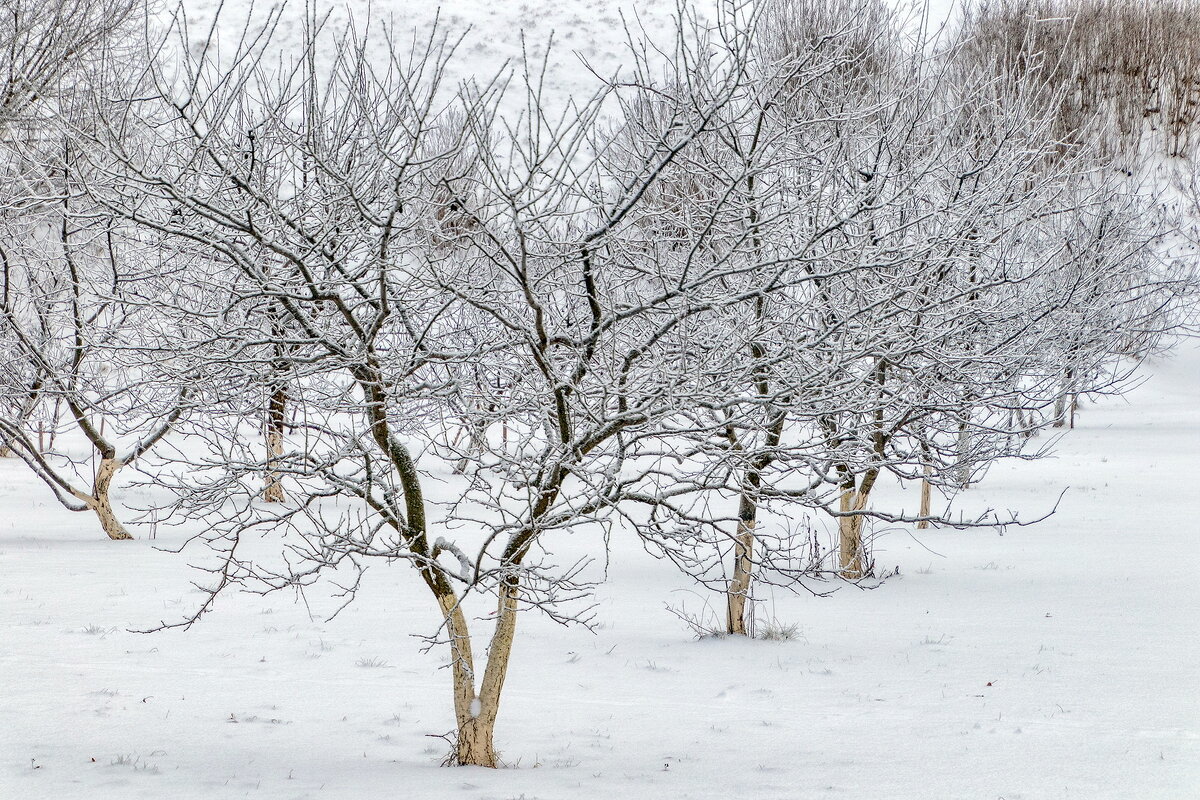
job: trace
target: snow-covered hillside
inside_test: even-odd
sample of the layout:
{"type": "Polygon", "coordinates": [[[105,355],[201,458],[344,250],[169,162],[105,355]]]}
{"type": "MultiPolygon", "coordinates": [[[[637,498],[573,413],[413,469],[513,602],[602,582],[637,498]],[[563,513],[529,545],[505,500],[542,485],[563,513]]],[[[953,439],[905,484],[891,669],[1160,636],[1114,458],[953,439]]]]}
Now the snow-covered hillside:
{"type": "MultiPolygon", "coordinates": [[[[438,33],[459,44],[446,76],[453,83],[470,79],[486,81],[505,70],[520,71],[525,63],[536,73],[545,66],[544,98],[549,104],[594,93],[601,78],[610,78],[627,63],[627,41],[650,38],[660,45],[668,45],[676,3],[671,0],[564,0],[560,2],[464,0],[436,3],[419,0],[347,0],[334,4],[317,4],[315,14],[302,3],[283,5],[279,15],[279,41],[301,43],[307,15],[323,20],[329,31],[344,31],[349,25],[360,32],[369,24],[387,26],[399,51],[438,33]]],[[[218,2],[214,0],[183,0],[191,40],[199,43],[214,25],[227,48],[245,31],[248,10],[251,19],[261,23],[277,6],[218,2]]],[[[935,29],[953,14],[957,0],[933,0],[928,5],[928,24],[935,29]]],[[[703,18],[712,16],[720,3],[733,7],[727,0],[684,2],[680,7],[703,18]]],[[[920,5],[904,0],[894,0],[893,4],[915,21],[921,19],[920,5]]]]}

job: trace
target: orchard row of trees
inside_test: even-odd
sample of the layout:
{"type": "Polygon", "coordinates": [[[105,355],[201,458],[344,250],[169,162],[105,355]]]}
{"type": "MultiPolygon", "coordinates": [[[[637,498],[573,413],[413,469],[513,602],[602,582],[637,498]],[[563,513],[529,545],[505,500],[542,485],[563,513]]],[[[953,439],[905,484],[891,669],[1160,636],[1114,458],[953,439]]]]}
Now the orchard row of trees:
{"type": "Polygon", "coordinates": [[[756,581],[795,584],[805,574],[860,580],[873,572],[864,526],[870,519],[961,526],[1003,524],[1011,518],[962,519],[932,508],[931,486],[950,492],[973,483],[999,458],[1036,456],[1035,433],[1066,421],[1079,394],[1118,390],[1134,365],[1177,327],[1191,267],[1172,253],[1172,220],[1086,137],[1064,136],[1059,111],[1073,90],[1061,63],[1002,70],[980,54],[978,29],[938,39],[876,0],[722,2],[712,19],[680,14],[670,41],[632,33],[624,70],[564,106],[544,100],[538,67],[450,86],[456,41],[438,33],[406,50],[383,28],[336,35],[311,18],[295,55],[279,55],[281,10],[234,42],[194,35],[183,16],[145,19],[136,5],[102,13],[86,0],[5,0],[7,82],[0,111],[5,180],[0,233],[1,436],[69,509],[94,511],[110,539],[129,538],[108,496],[114,478],[133,463],[159,489],[154,518],[178,523],[211,552],[201,615],[226,587],[299,588],[332,573],[349,598],[371,559],[407,562],[440,611],[440,638],[450,650],[457,735],[451,762],[495,766],[493,733],[519,614],[530,608],[571,621],[592,579],[586,562],[557,563],[563,536],[630,535],[725,597],[728,633],[748,634],[756,581]],[[924,483],[918,512],[872,506],[875,487],[887,476],[924,483]],[[828,515],[838,529],[836,553],[812,555],[796,521],[809,509],[828,515]]]}
{"type": "Polygon", "coordinates": [[[1065,141],[1098,147],[1107,158],[1132,166],[1149,153],[1183,158],[1194,154],[1196,126],[1200,118],[1200,31],[1195,22],[1197,7],[1189,0],[1150,0],[1132,3],[1119,0],[987,0],[967,7],[965,27],[972,35],[963,44],[962,57],[1018,82],[1025,71],[1033,68],[1060,87],[1046,110],[1055,120],[1056,134],[1065,141]]]}

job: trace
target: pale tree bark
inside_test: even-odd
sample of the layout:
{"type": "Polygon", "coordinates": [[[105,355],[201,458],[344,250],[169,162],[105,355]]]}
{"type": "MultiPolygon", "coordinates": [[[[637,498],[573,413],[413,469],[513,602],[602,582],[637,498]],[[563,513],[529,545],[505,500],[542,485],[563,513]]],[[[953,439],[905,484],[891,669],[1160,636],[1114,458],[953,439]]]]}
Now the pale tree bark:
{"type": "Polygon", "coordinates": [[[866,497],[852,490],[845,490],[839,498],[839,512],[845,515],[838,518],[839,534],[839,569],[842,576],[849,579],[863,578],[862,535],[862,517],[847,512],[858,511],[865,507],[866,497]]]}
{"type": "MultiPolygon", "coordinates": [[[[864,517],[862,513],[867,506],[871,492],[880,472],[879,466],[868,467],[863,473],[860,481],[850,464],[844,463],[837,468],[841,478],[841,492],[839,496],[839,569],[842,577],[853,580],[868,576],[868,570],[862,533],[864,517]]],[[[870,431],[872,456],[877,464],[885,458],[888,435],[885,430],[884,407],[886,403],[884,388],[888,375],[888,360],[882,358],[877,361],[871,376],[878,392],[870,431]]]]}
{"type": "Polygon", "coordinates": [[[958,426],[957,439],[957,453],[958,457],[957,474],[957,481],[962,489],[970,488],[974,465],[973,460],[973,452],[974,444],[973,431],[970,425],[971,411],[970,406],[965,406],[962,412],[962,416],[958,426]]]}
{"type": "MultiPolygon", "coordinates": [[[[923,476],[921,482],[921,492],[919,516],[925,519],[931,515],[931,483],[930,479],[933,473],[931,449],[928,440],[923,437],[920,441],[920,447],[922,458],[923,476]]],[[[921,530],[930,528],[930,520],[922,519],[917,522],[916,529],[921,530]]]]}
{"type": "Polygon", "coordinates": [[[265,475],[265,483],[262,497],[263,501],[277,503],[284,502],[286,497],[282,484],[281,476],[276,466],[283,453],[287,400],[287,388],[282,384],[274,384],[268,402],[266,425],[267,468],[265,475]]]}
{"type": "Polygon", "coordinates": [[[476,693],[474,664],[471,641],[468,626],[455,592],[449,591],[437,596],[450,640],[453,704],[456,721],[457,733],[451,760],[457,763],[473,764],[492,767],[496,766],[492,732],[480,728],[478,715],[482,710],[482,702],[477,700],[476,693]]]}
{"type": "Polygon", "coordinates": [[[469,630],[457,597],[453,592],[440,595],[438,599],[451,640],[454,707],[457,727],[457,735],[451,760],[454,764],[494,768],[501,765],[494,744],[494,731],[500,708],[500,701],[515,635],[519,592],[519,583],[515,575],[501,580],[495,628],[487,654],[483,677],[477,689],[469,630]]]}
{"type": "Polygon", "coordinates": [[[64,501],[67,494],[83,504],[78,508],[64,503],[72,511],[90,510],[95,513],[105,534],[112,540],[128,540],[133,538],[117,518],[110,499],[111,485],[118,471],[142,456],[166,436],[181,416],[188,396],[186,392],[181,392],[177,405],[155,430],[126,451],[123,456],[118,456],[116,446],[106,439],[98,428],[92,423],[76,400],[68,396],[65,400],[78,428],[83,432],[101,458],[93,479],[90,491],[81,490],[72,485],[71,481],[58,473],[44,457],[26,440],[21,442],[22,456],[44,482],[64,501]]]}
{"type": "Polygon", "coordinates": [[[853,580],[868,576],[868,570],[865,555],[865,547],[862,534],[864,515],[858,512],[863,512],[868,504],[871,492],[879,474],[879,470],[875,468],[869,469],[859,482],[846,466],[841,470],[844,477],[839,502],[838,526],[839,530],[839,570],[842,577],[853,580]]]}
{"type": "MultiPolygon", "coordinates": [[[[456,741],[448,763],[495,768],[500,764],[494,745],[494,729],[515,632],[520,585],[515,572],[510,572],[501,579],[498,589],[498,605],[495,628],[488,652],[483,679],[477,688],[470,630],[458,596],[445,572],[435,565],[446,543],[429,546],[421,481],[414,462],[406,447],[392,436],[386,413],[387,399],[377,363],[370,363],[354,370],[355,376],[366,397],[365,409],[373,438],[394,466],[403,491],[403,500],[407,518],[402,528],[410,550],[426,563],[419,568],[423,580],[437,600],[450,641],[453,702],[456,721],[456,741]]],[[[516,570],[532,539],[532,532],[511,540],[501,560],[511,570],[516,570]]],[[[554,493],[546,493],[539,502],[543,511],[554,500],[554,493]]]]}
{"type": "Polygon", "coordinates": [[[744,492],[734,541],[733,572],[727,591],[727,633],[735,635],[749,635],[749,628],[746,618],[747,603],[753,572],[753,560],[755,539],[754,532],[756,509],[752,500],[744,492]]]}
{"type": "MultiPolygon", "coordinates": [[[[776,411],[767,432],[765,443],[767,450],[753,459],[744,477],[739,502],[738,521],[734,539],[733,567],[727,591],[727,619],[726,632],[735,635],[750,635],[750,626],[748,620],[749,600],[754,568],[755,533],[759,508],[759,491],[762,485],[763,472],[774,458],[773,450],[779,446],[787,416],[781,411],[776,411]]],[[[766,381],[760,378],[759,388],[760,394],[766,394],[766,381]]],[[[732,442],[737,443],[736,435],[729,432],[732,442]]]]}
{"type": "MultiPolygon", "coordinates": [[[[774,457],[771,451],[779,446],[787,413],[775,409],[767,402],[768,422],[765,439],[766,451],[754,457],[743,480],[739,502],[738,521],[734,539],[733,568],[730,582],[727,589],[727,633],[733,635],[750,635],[750,628],[748,610],[752,610],[748,602],[753,578],[755,537],[759,502],[758,493],[762,483],[762,473],[774,457]]],[[[771,389],[766,365],[767,349],[760,341],[752,341],[749,348],[753,366],[752,373],[755,390],[760,398],[768,401],[771,389]]],[[[763,250],[761,221],[756,194],[756,180],[752,172],[747,182],[749,226],[754,253],[761,257],[763,250]]],[[[767,318],[767,302],[765,297],[759,295],[754,302],[755,319],[760,331],[767,318]]],[[[748,156],[758,149],[761,127],[750,140],[748,156]]],[[[730,428],[727,436],[736,450],[739,444],[735,432],[730,428]]]]}
{"type": "Polygon", "coordinates": [[[921,494],[919,516],[923,518],[917,522],[916,528],[921,530],[930,528],[930,521],[926,518],[930,516],[931,510],[931,486],[930,477],[932,474],[932,468],[928,463],[923,466],[924,474],[921,483],[921,494]]]}
{"type": "Polygon", "coordinates": [[[102,459],[98,467],[91,494],[75,493],[96,515],[105,534],[112,540],[129,540],[133,538],[124,527],[116,516],[110,500],[110,487],[115,474],[126,462],[110,457],[102,459]]]}
{"type": "Polygon", "coordinates": [[[1064,375],[1060,392],[1055,401],[1054,408],[1053,427],[1058,428],[1068,427],[1073,428],[1077,401],[1077,396],[1074,390],[1074,371],[1067,369],[1064,375]]]}

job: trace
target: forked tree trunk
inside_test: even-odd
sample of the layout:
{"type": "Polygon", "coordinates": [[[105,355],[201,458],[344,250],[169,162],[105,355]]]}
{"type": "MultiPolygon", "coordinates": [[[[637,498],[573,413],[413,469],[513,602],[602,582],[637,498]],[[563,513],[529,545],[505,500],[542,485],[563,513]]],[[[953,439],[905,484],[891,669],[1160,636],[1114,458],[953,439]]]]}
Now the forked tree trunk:
{"type": "MultiPolygon", "coordinates": [[[[481,406],[473,408],[464,418],[463,423],[451,444],[452,448],[457,447],[459,441],[465,437],[465,444],[460,457],[452,470],[457,474],[467,474],[473,459],[480,465],[482,457],[488,450],[488,433],[490,425],[487,420],[476,418],[471,418],[470,413],[478,413],[484,411],[495,412],[496,407],[493,403],[485,409],[481,406]]],[[[502,428],[503,443],[507,447],[508,435],[506,421],[502,428]]]]}
{"type": "Polygon", "coordinates": [[[506,675],[515,631],[519,585],[516,576],[508,576],[500,585],[496,626],[489,648],[482,682],[477,692],[476,687],[470,636],[466,619],[453,592],[438,597],[450,635],[453,664],[452,668],[454,704],[457,727],[457,736],[451,762],[457,765],[496,767],[500,764],[494,745],[494,730],[499,711],[501,693],[506,675]]]}
{"type": "Polygon", "coordinates": [[[287,390],[285,386],[278,384],[274,386],[268,402],[266,433],[267,463],[264,488],[262,498],[264,502],[283,502],[286,498],[282,485],[281,477],[276,464],[283,454],[284,436],[286,420],[287,390]]]}
{"type": "Polygon", "coordinates": [[[853,580],[868,576],[862,532],[864,515],[848,512],[860,512],[866,509],[870,495],[879,473],[878,469],[869,469],[863,476],[861,481],[857,481],[849,469],[843,467],[842,472],[845,477],[842,484],[842,492],[839,498],[839,510],[842,514],[838,517],[839,537],[839,566],[842,577],[853,580]]]}
{"type": "MultiPolygon", "coordinates": [[[[448,764],[497,767],[499,760],[494,745],[494,728],[514,637],[519,593],[519,578],[513,571],[503,577],[498,588],[498,605],[494,633],[489,647],[483,679],[477,692],[470,631],[458,597],[446,576],[430,565],[437,560],[439,546],[428,549],[423,494],[419,476],[413,460],[406,447],[391,436],[388,425],[384,385],[376,364],[370,362],[355,369],[355,377],[364,394],[366,411],[376,443],[391,460],[403,487],[409,543],[415,553],[429,558],[430,564],[419,568],[424,580],[437,599],[450,640],[452,687],[457,737],[448,764]]],[[[511,554],[511,540],[504,563],[515,570],[524,551],[520,546],[511,554]]],[[[553,495],[547,497],[547,504],[553,502],[553,495]]]]}
{"type": "Polygon", "coordinates": [[[104,532],[111,540],[129,540],[133,538],[116,517],[109,498],[109,490],[114,476],[123,463],[114,458],[102,458],[95,479],[91,496],[80,497],[97,516],[104,532]]]}

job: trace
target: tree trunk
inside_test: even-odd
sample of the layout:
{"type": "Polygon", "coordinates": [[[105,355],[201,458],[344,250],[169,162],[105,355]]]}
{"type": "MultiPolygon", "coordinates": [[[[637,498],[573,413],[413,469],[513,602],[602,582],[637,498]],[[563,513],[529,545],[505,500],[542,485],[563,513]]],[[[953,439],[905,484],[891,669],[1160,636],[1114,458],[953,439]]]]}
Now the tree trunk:
{"type": "MultiPolygon", "coordinates": [[[[767,450],[753,460],[742,482],[733,558],[734,562],[730,582],[727,589],[727,634],[750,635],[750,626],[747,618],[753,607],[748,603],[753,575],[754,562],[755,530],[757,523],[758,501],[763,479],[763,472],[770,464],[773,458],[772,450],[779,446],[787,417],[781,412],[775,414],[767,429],[766,444],[767,450]]],[[[767,386],[764,379],[757,385],[761,396],[767,396],[767,386]]],[[[736,442],[736,438],[731,433],[731,440],[736,442]]]]}
{"type": "Polygon", "coordinates": [[[1060,393],[1055,401],[1053,427],[1058,428],[1067,427],[1068,421],[1073,429],[1076,398],[1074,391],[1074,383],[1073,370],[1066,370],[1063,377],[1060,393]]]}
{"type": "Polygon", "coordinates": [[[95,512],[106,535],[112,540],[129,540],[133,538],[118,520],[112,508],[109,497],[109,491],[112,480],[116,472],[124,464],[113,458],[102,458],[95,478],[92,495],[85,498],[85,502],[91,510],[95,512]]]}
{"type": "MultiPolygon", "coordinates": [[[[494,727],[514,636],[519,594],[519,580],[516,570],[529,545],[510,541],[502,562],[510,571],[504,575],[498,588],[498,604],[495,629],[489,649],[482,683],[477,694],[470,631],[457,595],[446,576],[431,565],[437,559],[437,547],[428,549],[423,494],[417,467],[406,447],[391,436],[388,426],[384,385],[376,364],[369,362],[355,369],[355,377],[365,396],[365,408],[375,442],[392,462],[403,489],[407,522],[403,529],[413,553],[431,560],[418,569],[438,601],[450,640],[453,701],[456,721],[457,739],[447,764],[495,767],[500,764],[493,744],[494,727]]],[[[553,502],[553,495],[547,495],[546,504],[553,502]]]]}
{"type": "Polygon", "coordinates": [[[1017,426],[1016,431],[1016,436],[1019,437],[1014,450],[1014,454],[1019,454],[1023,446],[1023,442],[1031,439],[1034,435],[1035,430],[1033,425],[1031,425],[1030,418],[1023,409],[1019,407],[1015,409],[1014,413],[1017,426]]]}
{"type": "Polygon", "coordinates": [[[473,657],[469,630],[457,596],[452,592],[438,597],[450,639],[452,665],[452,688],[457,730],[457,740],[448,763],[459,764],[469,764],[496,767],[494,749],[491,744],[491,732],[478,724],[482,703],[476,696],[473,657]]]}
{"type": "MultiPolygon", "coordinates": [[[[931,510],[931,485],[929,478],[932,471],[930,465],[926,464],[924,467],[924,476],[921,482],[921,495],[919,516],[924,517],[930,516],[931,510]]],[[[917,522],[916,528],[922,530],[928,528],[930,524],[928,519],[923,519],[917,522]]]]}
{"type": "Polygon", "coordinates": [[[501,765],[494,747],[494,734],[495,714],[484,715],[480,704],[480,716],[459,721],[454,758],[454,763],[459,766],[477,766],[496,768],[501,765]]]}
{"type": "MultiPolygon", "coordinates": [[[[922,458],[923,477],[921,483],[921,495],[919,516],[924,517],[930,516],[931,510],[931,486],[930,477],[933,472],[932,462],[933,458],[930,446],[927,438],[922,437],[920,441],[920,447],[922,458]]],[[[916,527],[920,530],[927,529],[930,524],[928,520],[919,520],[916,527]]]]}
{"type": "Polygon", "coordinates": [[[501,693],[506,675],[515,632],[519,586],[515,575],[504,578],[500,586],[496,626],[490,645],[482,683],[477,694],[469,633],[465,617],[454,594],[442,595],[439,599],[450,634],[453,663],[453,689],[457,731],[457,739],[449,764],[498,768],[500,762],[494,746],[494,728],[498,716],[501,693]]]}
{"type": "Polygon", "coordinates": [[[57,396],[54,403],[50,422],[51,426],[48,432],[47,441],[43,443],[42,439],[44,428],[41,422],[39,425],[39,449],[43,453],[54,448],[60,420],[62,403],[62,396],[57,396]]]}
{"type": "MultiPolygon", "coordinates": [[[[864,547],[862,537],[863,517],[856,513],[838,517],[839,535],[839,564],[842,577],[849,579],[857,579],[867,576],[864,561],[864,547]]],[[[866,507],[869,496],[869,491],[851,489],[844,490],[839,499],[839,511],[844,513],[854,511],[862,511],[866,507]]]]}
{"type": "Polygon", "coordinates": [[[963,489],[969,488],[971,482],[973,463],[971,458],[973,446],[971,430],[965,421],[960,423],[957,440],[958,446],[958,482],[963,489]]]}
{"type": "Polygon", "coordinates": [[[756,505],[754,499],[743,493],[741,507],[734,547],[733,571],[727,592],[727,633],[734,635],[749,635],[746,617],[747,603],[752,576],[754,545],[754,528],[756,520],[756,505]]]}
{"type": "Polygon", "coordinates": [[[263,501],[276,503],[283,502],[286,498],[282,485],[281,477],[275,465],[283,453],[284,435],[286,420],[287,388],[278,383],[273,388],[268,404],[266,432],[267,468],[265,476],[265,484],[262,496],[263,501]]]}
{"type": "Polygon", "coordinates": [[[456,474],[467,474],[473,458],[480,464],[479,460],[487,451],[487,442],[488,422],[476,419],[467,419],[462,430],[466,437],[465,447],[460,458],[453,469],[456,474]]]}

